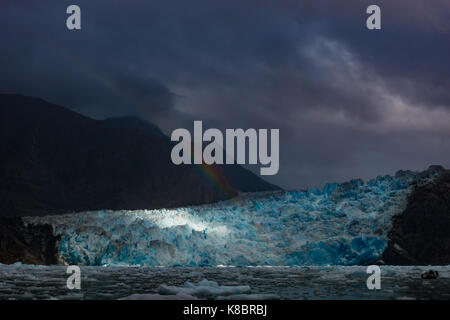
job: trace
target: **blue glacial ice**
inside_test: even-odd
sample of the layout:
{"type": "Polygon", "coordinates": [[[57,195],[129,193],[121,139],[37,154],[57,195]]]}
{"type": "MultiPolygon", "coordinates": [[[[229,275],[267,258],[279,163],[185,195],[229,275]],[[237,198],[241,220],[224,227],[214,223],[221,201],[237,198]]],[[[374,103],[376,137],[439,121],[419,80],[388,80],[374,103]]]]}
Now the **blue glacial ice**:
{"type": "Polygon", "coordinates": [[[213,204],[172,209],[121,211],[107,210],[41,217],[28,217],[24,219],[27,224],[50,223],[53,227],[54,233],[60,235],[59,252],[61,258],[69,264],[92,265],[200,266],[282,266],[305,265],[360,265],[375,262],[387,246],[387,234],[391,227],[391,216],[402,212],[406,204],[406,199],[413,185],[424,179],[423,174],[403,170],[394,176],[379,177],[368,181],[354,180],[341,184],[327,184],[321,189],[272,193],[245,194],[233,199],[213,204]]]}

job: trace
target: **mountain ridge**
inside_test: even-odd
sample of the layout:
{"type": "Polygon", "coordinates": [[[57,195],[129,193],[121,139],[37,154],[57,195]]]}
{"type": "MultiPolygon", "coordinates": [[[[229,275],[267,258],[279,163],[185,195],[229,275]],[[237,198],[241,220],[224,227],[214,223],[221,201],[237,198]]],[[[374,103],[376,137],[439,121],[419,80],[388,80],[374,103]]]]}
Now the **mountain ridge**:
{"type": "Polygon", "coordinates": [[[227,193],[206,178],[198,166],[175,166],[170,159],[172,143],[155,125],[136,121],[129,117],[119,119],[95,120],[41,99],[13,94],[0,94],[0,215],[6,216],[43,215],[102,209],[149,209],[200,204],[229,199],[240,192],[278,190],[279,188],[263,180],[244,168],[234,164],[226,168],[214,165],[209,167],[216,172],[223,175],[228,186],[227,193]]]}

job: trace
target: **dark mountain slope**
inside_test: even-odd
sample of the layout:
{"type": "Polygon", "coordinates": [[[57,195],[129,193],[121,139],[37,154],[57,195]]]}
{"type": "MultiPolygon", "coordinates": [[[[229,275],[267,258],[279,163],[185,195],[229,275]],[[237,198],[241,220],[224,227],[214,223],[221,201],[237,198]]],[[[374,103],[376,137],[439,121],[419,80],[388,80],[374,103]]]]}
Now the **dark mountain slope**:
{"type": "Polygon", "coordinates": [[[161,137],[165,137],[165,134],[155,125],[149,122],[147,122],[137,117],[129,116],[122,117],[117,117],[105,119],[103,122],[109,126],[115,128],[132,129],[136,129],[144,131],[153,135],[161,137]]]}
{"type": "MultiPolygon", "coordinates": [[[[229,188],[245,192],[253,192],[275,190],[280,190],[280,188],[265,181],[261,178],[250,171],[238,165],[224,165],[220,166],[213,166],[215,171],[219,176],[224,177],[229,188]]],[[[156,136],[167,138],[163,132],[154,124],[144,121],[136,117],[129,116],[127,117],[110,118],[103,121],[113,127],[120,128],[137,129],[142,130],[148,133],[151,133],[156,136]]]]}
{"type": "Polygon", "coordinates": [[[62,107],[34,98],[17,95],[0,95],[0,215],[7,216],[39,215],[101,209],[135,209],[169,207],[205,203],[225,199],[234,195],[238,191],[254,191],[271,190],[278,189],[238,165],[227,168],[214,168],[224,173],[230,191],[226,194],[211,182],[194,166],[177,166],[172,163],[170,157],[172,143],[156,126],[131,118],[114,119],[99,121],[85,117],[62,107]]]}

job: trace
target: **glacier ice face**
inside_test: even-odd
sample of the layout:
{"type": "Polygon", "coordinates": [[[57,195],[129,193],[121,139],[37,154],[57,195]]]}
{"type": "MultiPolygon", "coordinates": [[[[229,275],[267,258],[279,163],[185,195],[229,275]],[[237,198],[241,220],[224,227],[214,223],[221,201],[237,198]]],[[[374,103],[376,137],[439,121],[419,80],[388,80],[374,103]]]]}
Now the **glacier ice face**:
{"type": "Polygon", "coordinates": [[[423,178],[418,172],[402,171],[394,177],[386,176],[367,181],[355,180],[341,184],[328,184],[322,189],[264,194],[247,194],[231,200],[208,205],[172,209],[123,211],[100,211],[41,217],[28,217],[23,220],[30,224],[48,223],[53,226],[55,234],[61,235],[59,250],[61,257],[70,264],[89,265],[201,266],[242,266],[343,265],[357,265],[370,263],[379,259],[387,244],[387,234],[391,226],[391,217],[404,209],[407,195],[413,185],[423,178]]]}

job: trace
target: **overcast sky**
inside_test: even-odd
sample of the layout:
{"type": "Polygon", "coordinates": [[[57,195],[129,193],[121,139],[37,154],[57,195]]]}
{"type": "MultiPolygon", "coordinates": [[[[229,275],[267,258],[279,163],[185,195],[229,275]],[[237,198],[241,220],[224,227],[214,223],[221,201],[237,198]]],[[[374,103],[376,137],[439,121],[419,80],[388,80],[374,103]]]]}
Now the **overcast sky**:
{"type": "Polygon", "coordinates": [[[278,175],[264,178],[285,188],[319,187],[325,183],[394,173],[398,169],[424,169],[431,164],[450,165],[450,1],[446,0],[309,1],[217,0],[162,1],[72,0],[30,1],[0,1],[0,92],[37,96],[98,119],[123,115],[136,115],[157,124],[168,134],[177,127],[192,128],[192,120],[203,120],[204,127],[233,128],[280,128],[280,170],[278,175]],[[66,6],[77,3],[82,9],[82,31],[69,31],[66,27],[66,6]],[[366,28],[366,9],[371,3],[381,6],[382,30],[371,31],[366,28]]]}

